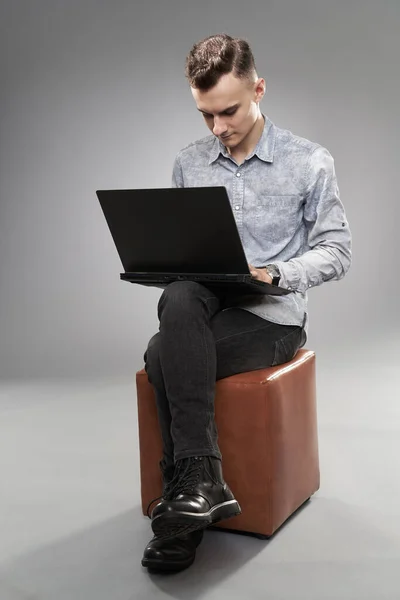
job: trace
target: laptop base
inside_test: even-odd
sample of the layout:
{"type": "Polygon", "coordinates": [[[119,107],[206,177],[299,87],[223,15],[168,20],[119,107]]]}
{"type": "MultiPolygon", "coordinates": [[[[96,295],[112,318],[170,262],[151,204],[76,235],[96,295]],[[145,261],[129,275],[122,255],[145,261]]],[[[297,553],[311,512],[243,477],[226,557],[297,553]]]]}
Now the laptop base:
{"type": "Polygon", "coordinates": [[[220,290],[226,290],[226,293],[242,295],[270,295],[279,296],[289,294],[289,290],[264,282],[251,281],[247,275],[234,275],[222,280],[216,276],[212,277],[197,275],[190,275],[170,274],[152,278],[148,275],[144,278],[132,273],[120,273],[120,279],[131,283],[135,283],[149,287],[156,287],[164,290],[169,284],[175,281],[194,281],[201,284],[210,289],[217,288],[220,290]]]}

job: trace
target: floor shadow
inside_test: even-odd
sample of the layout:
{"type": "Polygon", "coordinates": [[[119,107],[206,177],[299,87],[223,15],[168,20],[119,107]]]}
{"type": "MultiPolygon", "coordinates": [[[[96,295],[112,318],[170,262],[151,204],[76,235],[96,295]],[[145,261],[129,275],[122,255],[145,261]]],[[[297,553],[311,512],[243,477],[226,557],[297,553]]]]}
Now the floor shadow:
{"type": "Polygon", "coordinates": [[[152,536],[149,519],[143,517],[138,507],[97,525],[27,553],[3,564],[0,570],[0,600],[120,600],[152,598],[158,591],[163,589],[162,581],[168,579],[174,594],[179,587],[178,597],[187,598],[189,593],[191,598],[202,595],[206,589],[234,573],[261,551],[263,544],[260,540],[237,536],[232,543],[233,536],[218,532],[206,532],[198,553],[195,566],[183,573],[170,576],[153,575],[140,565],[144,547],[152,536]]]}
{"type": "Polygon", "coordinates": [[[144,547],[151,537],[150,520],[142,516],[139,506],[70,536],[30,551],[3,564],[0,570],[0,600],[140,600],[170,598],[181,600],[206,598],[211,600],[228,595],[235,600],[244,597],[252,590],[265,600],[280,598],[286,600],[296,597],[296,590],[308,589],[308,600],[328,598],[350,599],[372,597],[397,598],[400,543],[397,533],[399,521],[392,518],[390,523],[376,512],[333,499],[314,497],[299,510],[267,541],[223,531],[206,531],[194,565],[185,571],[172,575],[151,574],[140,565],[144,547]],[[309,589],[310,578],[316,584],[309,589]]]}

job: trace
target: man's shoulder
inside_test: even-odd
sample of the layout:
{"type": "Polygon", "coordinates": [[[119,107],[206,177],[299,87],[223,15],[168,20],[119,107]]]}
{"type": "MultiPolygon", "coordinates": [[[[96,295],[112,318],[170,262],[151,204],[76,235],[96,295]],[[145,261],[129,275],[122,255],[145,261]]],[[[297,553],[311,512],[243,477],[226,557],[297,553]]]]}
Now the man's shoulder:
{"type": "Polygon", "coordinates": [[[191,142],[181,149],[177,154],[177,158],[182,161],[188,158],[192,158],[194,156],[204,155],[204,157],[208,157],[210,152],[214,145],[216,139],[214,135],[208,135],[208,136],[201,138],[191,142]]]}
{"type": "Polygon", "coordinates": [[[308,156],[319,148],[324,148],[317,142],[315,142],[294,133],[291,130],[279,127],[274,124],[276,140],[276,150],[280,150],[288,152],[292,151],[296,153],[303,153],[308,156]]]}

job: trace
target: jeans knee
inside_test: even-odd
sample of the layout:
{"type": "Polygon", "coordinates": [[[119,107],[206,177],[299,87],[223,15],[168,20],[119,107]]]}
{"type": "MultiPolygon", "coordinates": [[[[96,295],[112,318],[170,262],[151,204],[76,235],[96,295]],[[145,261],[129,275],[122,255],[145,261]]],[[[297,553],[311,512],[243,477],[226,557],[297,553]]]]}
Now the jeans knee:
{"type": "Polygon", "coordinates": [[[177,298],[180,300],[193,297],[199,295],[200,289],[204,287],[202,285],[192,281],[176,281],[169,284],[165,289],[160,299],[164,298],[173,299],[177,298]]]}
{"type": "Polygon", "coordinates": [[[167,305],[171,308],[179,313],[186,312],[190,313],[198,307],[206,304],[205,299],[211,295],[208,289],[199,283],[191,281],[175,281],[167,286],[160,298],[158,305],[158,317],[161,321],[161,316],[167,305]]]}

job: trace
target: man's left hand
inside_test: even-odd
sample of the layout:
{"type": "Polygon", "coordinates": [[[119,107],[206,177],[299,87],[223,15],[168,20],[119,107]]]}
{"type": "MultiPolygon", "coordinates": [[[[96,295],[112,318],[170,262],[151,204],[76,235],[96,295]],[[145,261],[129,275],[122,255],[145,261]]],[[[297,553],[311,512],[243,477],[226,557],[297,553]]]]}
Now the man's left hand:
{"type": "Polygon", "coordinates": [[[253,265],[249,264],[250,274],[251,272],[252,277],[258,280],[269,283],[272,283],[272,279],[270,275],[267,272],[265,268],[255,268],[253,265]]]}

